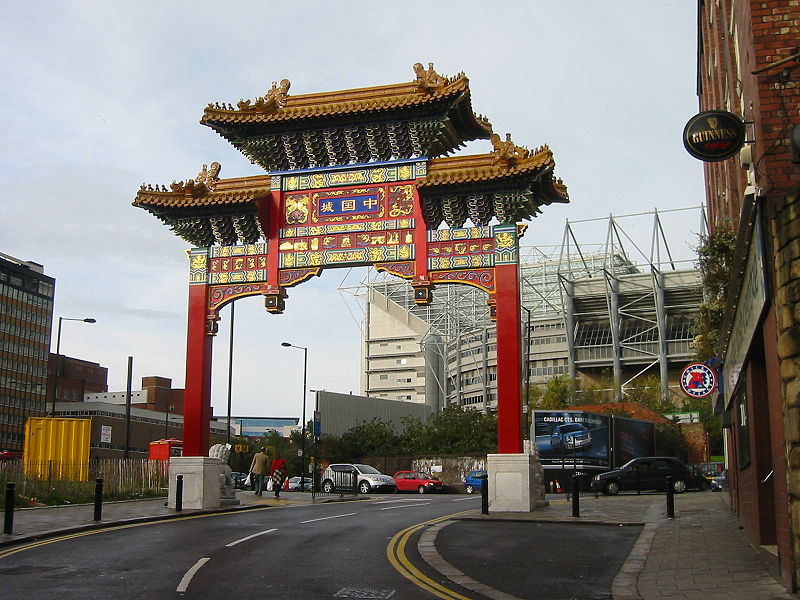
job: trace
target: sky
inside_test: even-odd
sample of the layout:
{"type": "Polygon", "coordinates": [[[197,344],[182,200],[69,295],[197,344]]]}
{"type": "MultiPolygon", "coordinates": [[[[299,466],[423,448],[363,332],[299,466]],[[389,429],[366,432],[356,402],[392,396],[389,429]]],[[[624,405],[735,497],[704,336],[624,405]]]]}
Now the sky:
{"type": "MultiPolygon", "coordinates": [[[[674,255],[690,260],[697,240],[704,194],[701,163],[687,155],[681,141],[683,126],[699,110],[696,94],[696,6],[690,1],[593,0],[502,2],[309,2],[164,0],[131,2],[55,1],[5,4],[0,25],[1,132],[0,253],[42,264],[56,283],[52,352],[58,318],[96,318],[97,323],[62,322],[61,353],[107,366],[110,392],[126,389],[128,356],[133,356],[133,389],[139,389],[141,377],[155,375],[171,378],[176,388],[184,383],[188,245],[147,212],[130,206],[141,183],[164,185],[194,177],[205,163],[221,162],[221,178],[261,174],[260,170],[199,120],[207,103],[262,97],[274,81],[289,78],[293,95],[412,81],[414,62],[431,63],[441,75],[468,74],[474,112],[486,115],[502,138],[508,131],[518,145],[534,148],[547,143],[554,153],[557,174],[569,188],[570,204],[549,206],[529,225],[527,243],[545,246],[561,243],[567,220],[573,222],[581,244],[605,241],[608,215],[639,215],[663,210],[665,231],[674,255]]],[[[308,349],[307,389],[360,393],[360,342],[363,308],[353,289],[370,274],[364,269],[336,269],[290,290],[284,315],[267,314],[259,297],[236,302],[231,398],[232,415],[300,416],[303,392],[303,350],[281,347],[283,341],[308,349]]],[[[214,347],[212,404],[216,415],[227,415],[230,308],[224,308],[214,347]]],[[[653,214],[621,220],[644,253],[648,252],[653,214]]],[[[461,153],[491,152],[489,141],[471,142],[461,153]]]]}

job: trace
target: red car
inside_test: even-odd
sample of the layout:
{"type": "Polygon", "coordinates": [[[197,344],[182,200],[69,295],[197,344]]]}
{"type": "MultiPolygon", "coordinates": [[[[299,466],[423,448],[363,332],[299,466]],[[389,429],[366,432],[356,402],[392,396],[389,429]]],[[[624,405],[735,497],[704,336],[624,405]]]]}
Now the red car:
{"type": "Polygon", "coordinates": [[[435,492],[442,492],[444,488],[443,484],[440,480],[433,478],[430,474],[419,471],[398,471],[393,476],[398,491],[416,492],[421,494],[435,492]]]}

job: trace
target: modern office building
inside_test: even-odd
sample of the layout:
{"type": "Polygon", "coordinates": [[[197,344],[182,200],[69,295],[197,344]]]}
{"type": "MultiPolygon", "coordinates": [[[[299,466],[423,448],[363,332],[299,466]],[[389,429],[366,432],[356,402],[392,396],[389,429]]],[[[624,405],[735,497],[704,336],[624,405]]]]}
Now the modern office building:
{"type": "Polygon", "coordinates": [[[47,375],[50,341],[53,316],[54,279],[45,275],[43,266],[33,262],[20,260],[0,253],[0,451],[22,452],[23,446],[24,421],[30,416],[43,416],[46,411],[47,375]]]}
{"type": "MultiPolygon", "coordinates": [[[[255,438],[261,437],[273,431],[278,433],[283,437],[289,437],[292,431],[300,428],[300,419],[296,417],[268,417],[246,416],[231,416],[231,427],[234,435],[255,438]]],[[[215,422],[227,424],[227,416],[214,415],[211,422],[215,422]]]]}
{"type": "MultiPolygon", "coordinates": [[[[618,241],[626,236],[618,234],[617,241],[592,252],[566,243],[549,254],[540,249],[529,253],[536,261],[521,264],[522,321],[524,361],[529,367],[525,385],[541,384],[558,374],[591,383],[612,381],[612,388],[621,390],[620,401],[638,378],[652,374],[660,380],[662,393],[682,400],[677,377],[692,357],[693,321],[703,297],[700,276],[694,266],[659,260],[656,254],[637,261],[618,241]]],[[[363,365],[362,389],[367,396],[427,404],[435,410],[454,405],[489,411],[496,409],[496,335],[483,292],[470,286],[444,285],[437,287],[431,306],[416,306],[411,288],[402,280],[377,277],[367,285],[362,357],[363,365]]],[[[622,234],[621,218],[611,217],[609,225],[622,234]]],[[[662,230],[657,214],[652,212],[654,232],[662,230]]],[[[565,235],[566,240],[574,240],[574,235],[565,235]]]]}

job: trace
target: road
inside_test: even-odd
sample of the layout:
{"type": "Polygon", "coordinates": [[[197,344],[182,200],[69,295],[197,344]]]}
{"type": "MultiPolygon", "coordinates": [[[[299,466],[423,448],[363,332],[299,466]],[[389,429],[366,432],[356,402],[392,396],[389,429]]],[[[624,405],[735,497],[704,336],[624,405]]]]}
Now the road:
{"type": "Polygon", "coordinates": [[[397,531],[428,520],[478,507],[480,498],[449,495],[437,496],[393,495],[375,496],[370,500],[256,509],[87,532],[0,551],[0,583],[3,599],[72,598],[94,599],[163,598],[177,597],[215,600],[233,595],[255,598],[298,598],[365,597],[356,590],[375,591],[370,597],[416,598],[424,595],[414,583],[401,575],[387,559],[387,546],[397,531]]]}
{"type": "Polygon", "coordinates": [[[233,595],[251,598],[287,599],[292,598],[426,599],[465,600],[484,597],[479,589],[481,583],[515,597],[542,600],[610,598],[611,583],[638,536],[640,528],[581,524],[448,520],[450,516],[468,512],[474,515],[481,505],[479,496],[396,494],[342,502],[287,505],[127,525],[62,536],[0,550],[0,596],[4,600],[69,599],[223,599],[233,595]],[[469,575],[478,587],[460,580],[464,588],[440,573],[442,560],[469,575]],[[431,551],[439,558],[436,570],[429,564],[431,551]],[[426,552],[417,551],[420,539],[426,552]]]}

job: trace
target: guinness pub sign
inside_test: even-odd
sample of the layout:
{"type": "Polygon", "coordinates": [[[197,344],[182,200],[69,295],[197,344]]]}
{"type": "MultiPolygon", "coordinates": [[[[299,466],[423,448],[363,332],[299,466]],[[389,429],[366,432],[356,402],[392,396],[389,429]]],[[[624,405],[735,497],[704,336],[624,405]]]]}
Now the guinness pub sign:
{"type": "Polygon", "coordinates": [[[708,162],[725,160],[735,155],[745,142],[745,125],[743,120],[730,112],[719,110],[712,110],[699,113],[690,119],[683,130],[683,142],[686,149],[695,158],[708,162]]]}

